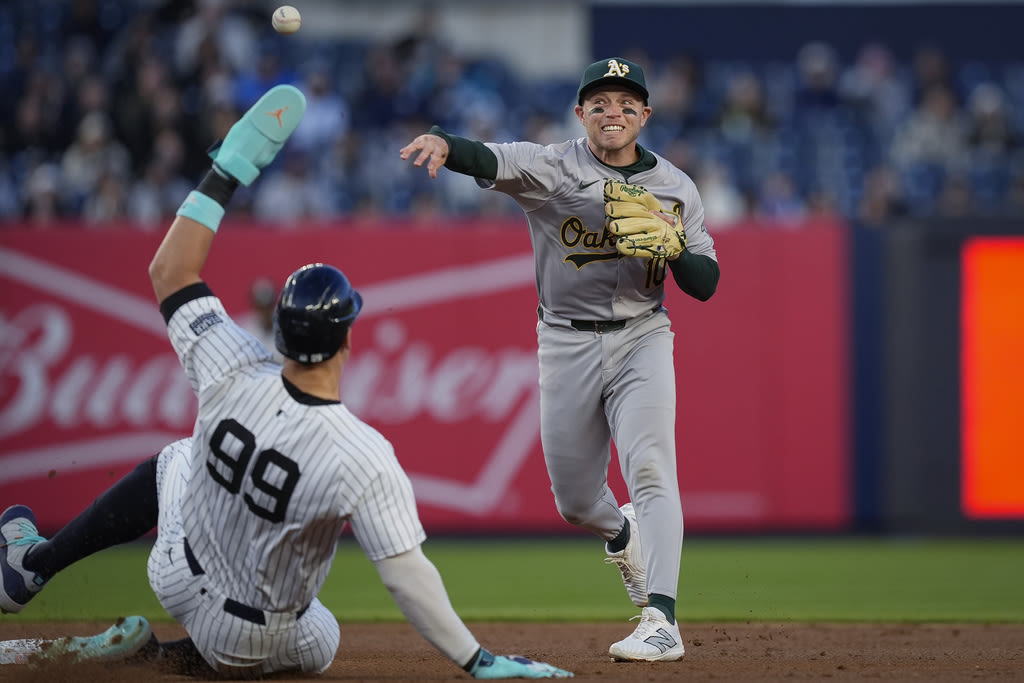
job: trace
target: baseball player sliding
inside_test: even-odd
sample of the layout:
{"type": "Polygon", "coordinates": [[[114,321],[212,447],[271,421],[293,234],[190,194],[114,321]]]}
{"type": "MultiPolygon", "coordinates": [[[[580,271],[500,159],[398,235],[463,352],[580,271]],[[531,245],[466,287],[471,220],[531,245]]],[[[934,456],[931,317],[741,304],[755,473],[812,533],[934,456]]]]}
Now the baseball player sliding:
{"type": "Polygon", "coordinates": [[[229,317],[200,274],[229,201],[238,184],[250,185],[280,150],[303,116],[306,101],[300,91],[284,84],[270,89],[211,152],[213,169],[183,203],[150,264],[149,274],[172,344],[200,402],[192,438],[176,442],[123,478],[48,542],[38,536],[32,511],[15,505],[0,515],[0,608],[17,613],[59,570],[99,549],[136,538],[156,525],[158,533],[148,564],[149,583],[166,611],[183,625],[190,638],[152,647],[184,672],[251,679],[286,670],[320,674],[330,666],[341,639],[337,620],[317,598],[331,565],[339,535],[347,523],[405,616],[435,648],[478,679],[569,677],[571,672],[522,657],[496,656],[482,648],[452,608],[439,573],[420,548],[425,538],[410,483],[389,442],[340,403],[339,382],[351,350],[351,329],[363,302],[342,272],[320,262],[299,268],[285,281],[274,312],[275,346],[285,358],[283,367],[273,361],[269,351],[229,317]]]}
{"type": "MultiPolygon", "coordinates": [[[[617,564],[632,603],[642,608],[641,621],[632,634],[611,646],[608,653],[616,660],[676,661],[685,654],[675,616],[683,527],[674,442],[676,398],[673,358],[673,334],[664,303],[664,282],[669,274],[681,290],[705,302],[716,290],[719,272],[713,241],[705,228],[702,203],[692,179],[663,158],[637,144],[638,135],[651,114],[644,74],[638,65],[618,57],[590,64],[582,75],[575,112],[587,137],[547,146],[526,142],[503,144],[469,141],[435,127],[400,150],[400,156],[436,176],[441,166],[474,177],[481,187],[507,193],[523,208],[535,251],[542,445],[557,509],[564,519],[606,540],[606,562],[617,564]],[[607,483],[611,440],[616,446],[630,501],[620,507],[607,483]]],[[[701,334],[700,329],[687,328],[686,337],[701,334]]]]}

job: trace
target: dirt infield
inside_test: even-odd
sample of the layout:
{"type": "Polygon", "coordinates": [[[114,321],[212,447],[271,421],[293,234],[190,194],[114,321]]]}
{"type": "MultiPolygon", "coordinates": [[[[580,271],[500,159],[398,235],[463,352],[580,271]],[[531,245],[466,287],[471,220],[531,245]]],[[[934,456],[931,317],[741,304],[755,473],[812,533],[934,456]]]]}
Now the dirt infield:
{"type": "MultiPolygon", "coordinates": [[[[679,662],[654,664],[612,663],[606,655],[609,644],[629,633],[633,625],[626,623],[575,624],[471,623],[474,634],[495,653],[523,654],[573,670],[578,681],[719,681],[861,680],[865,679],[950,681],[993,678],[1024,681],[1024,625],[796,624],[731,623],[725,624],[681,624],[687,655],[679,662]]],[[[469,676],[444,659],[407,624],[342,625],[342,641],[335,664],[321,677],[274,677],[278,681],[426,681],[469,680],[469,676]]],[[[196,681],[200,679],[169,675],[139,666],[94,665],[37,670],[12,665],[0,667],[0,680],[33,683],[89,682],[122,683],[142,681],[196,681]]],[[[0,639],[92,634],[108,628],[108,623],[44,624],[21,624],[9,617],[0,622],[0,639]]],[[[156,624],[153,629],[162,640],[182,637],[185,633],[176,625],[156,624]]]]}

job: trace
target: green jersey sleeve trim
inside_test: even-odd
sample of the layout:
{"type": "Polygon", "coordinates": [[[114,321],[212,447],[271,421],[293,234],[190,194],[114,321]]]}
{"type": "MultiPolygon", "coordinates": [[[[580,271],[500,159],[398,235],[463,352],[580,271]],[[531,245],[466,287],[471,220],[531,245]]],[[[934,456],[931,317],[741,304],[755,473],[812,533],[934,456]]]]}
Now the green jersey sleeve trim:
{"type": "Polygon", "coordinates": [[[495,180],[497,176],[498,161],[496,155],[482,142],[474,141],[447,133],[435,124],[428,133],[442,137],[449,145],[449,154],[444,166],[453,171],[474,177],[489,180],[495,180]]]}

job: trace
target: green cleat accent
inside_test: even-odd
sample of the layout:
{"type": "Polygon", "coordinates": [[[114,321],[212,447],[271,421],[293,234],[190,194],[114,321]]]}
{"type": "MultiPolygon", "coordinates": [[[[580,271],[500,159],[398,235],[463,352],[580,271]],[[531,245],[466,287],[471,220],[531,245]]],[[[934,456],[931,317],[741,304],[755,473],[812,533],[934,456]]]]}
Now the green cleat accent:
{"type": "Polygon", "coordinates": [[[223,175],[233,178],[248,187],[258,177],[261,170],[271,163],[286,141],[302,120],[306,107],[305,96],[292,85],[278,85],[266,92],[231,128],[223,140],[210,149],[209,156],[213,159],[215,169],[223,175]]]}

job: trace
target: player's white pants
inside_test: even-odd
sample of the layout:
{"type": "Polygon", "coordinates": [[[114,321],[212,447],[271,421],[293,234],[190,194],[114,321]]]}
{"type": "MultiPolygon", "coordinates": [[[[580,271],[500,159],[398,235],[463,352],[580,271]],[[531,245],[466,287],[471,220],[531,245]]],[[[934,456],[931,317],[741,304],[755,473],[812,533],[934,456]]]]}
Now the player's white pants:
{"type": "Polygon", "coordinates": [[[278,671],[323,672],[331,665],[340,641],[340,632],[337,620],[317,598],[300,617],[293,613],[264,613],[266,624],[261,625],[224,611],[224,604],[231,596],[217,595],[207,575],[194,576],[185,557],[181,501],[191,468],[191,439],[185,439],[169,445],[160,453],[157,472],[159,507],[158,535],[148,561],[148,573],[151,586],[164,609],[184,627],[206,661],[221,674],[234,678],[256,678],[278,671]]]}

